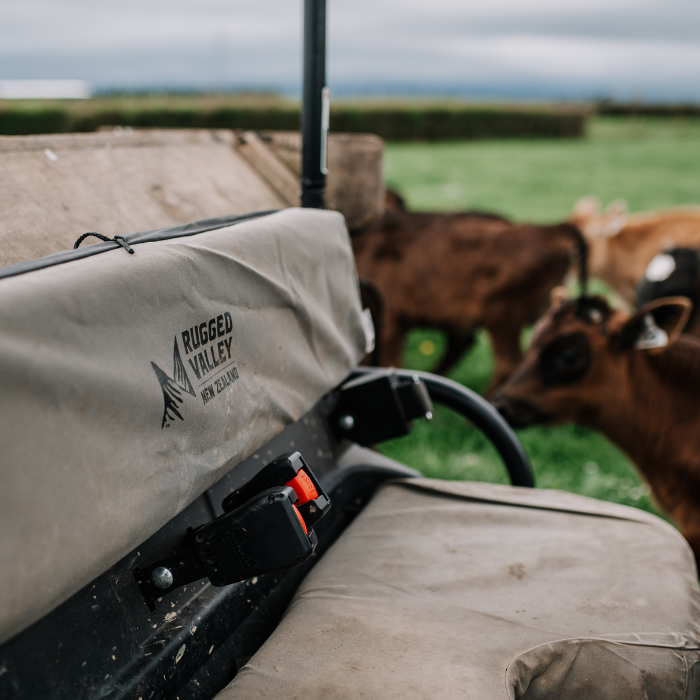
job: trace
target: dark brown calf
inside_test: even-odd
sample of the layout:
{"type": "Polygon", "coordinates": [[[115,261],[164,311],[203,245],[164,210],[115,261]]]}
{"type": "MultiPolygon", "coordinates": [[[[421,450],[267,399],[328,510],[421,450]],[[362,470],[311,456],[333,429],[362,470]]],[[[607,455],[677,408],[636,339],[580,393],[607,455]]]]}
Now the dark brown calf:
{"type": "Polygon", "coordinates": [[[570,267],[575,250],[585,256],[585,244],[578,230],[567,224],[555,226],[518,225],[496,215],[472,212],[450,214],[407,212],[400,197],[391,191],[387,197],[387,213],[370,229],[352,240],[360,278],[371,282],[381,294],[384,308],[378,345],[378,361],[385,366],[400,366],[406,333],[417,326],[439,328],[447,334],[448,349],[435,371],[445,373],[473,343],[476,329],[483,326],[491,337],[497,367],[489,389],[497,387],[521,360],[520,336],[523,328],[532,323],[546,310],[551,289],[560,284],[570,267]]]}
{"type": "Polygon", "coordinates": [[[659,505],[672,516],[700,562],[700,340],[680,333],[690,312],[690,301],[681,297],[661,299],[648,304],[631,317],[610,308],[603,298],[585,297],[563,303],[550,311],[538,324],[523,362],[504,385],[494,400],[494,404],[514,428],[538,423],[551,424],[571,422],[599,430],[629,455],[649,484],[659,505]]]}

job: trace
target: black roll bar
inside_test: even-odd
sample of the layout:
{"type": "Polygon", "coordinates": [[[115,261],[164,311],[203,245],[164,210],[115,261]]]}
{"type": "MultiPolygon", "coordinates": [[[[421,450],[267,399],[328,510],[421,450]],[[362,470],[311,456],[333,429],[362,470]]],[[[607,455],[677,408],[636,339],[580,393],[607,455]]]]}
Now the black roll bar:
{"type": "Polygon", "coordinates": [[[304,46],[303,69],[302,122],[302,190],[301,199],[302,207],[325,209],[325,190],[327,167],[327,139],[329,112],[329,98],[326,83],[326,0],[304,0],[304,46]]]}

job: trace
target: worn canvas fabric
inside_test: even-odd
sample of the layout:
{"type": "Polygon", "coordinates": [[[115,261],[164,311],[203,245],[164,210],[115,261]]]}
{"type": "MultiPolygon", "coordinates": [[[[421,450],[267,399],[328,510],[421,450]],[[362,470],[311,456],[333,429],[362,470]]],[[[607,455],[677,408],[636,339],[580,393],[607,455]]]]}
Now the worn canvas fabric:
{"type": "Polygon", "coordinates": [[[700,601],[694,560],[687,544],[670,525],[646,513],[565,493],[485,484],[415,480],[393,484],[381,490],[303,582],[279,627],[216,700],[282,698],[311,700],[369,698],[416,700],[430,697],[515,700],[697,700],[700,677],[700,601]]]}
{"type": "Polygon", "coordinates": [[[0,641],[5,640],[51,610],[146,539],[231,468],[309,410],[319,398],[343,380],[366,351],[354,262],[343,217],[333,212],[292,209],[185,237],[145,242],[148,237],[132,237],[134,255],[119,247],[95,255],[0,280],[0,641]]]}
{"type": "Polygon", "coordinates": [[[85,231],[97,231],[110,237],[162,226],[172,226],[201,219],[245,212],[283,208],[288,205],[243,156],[237,146],[234,132],[227,130],[186,129],[128,129],[117,128],[93,133],[0,136],[0,265],[5,266],[51,254],[72,246],[79,234],[85,231]]]}

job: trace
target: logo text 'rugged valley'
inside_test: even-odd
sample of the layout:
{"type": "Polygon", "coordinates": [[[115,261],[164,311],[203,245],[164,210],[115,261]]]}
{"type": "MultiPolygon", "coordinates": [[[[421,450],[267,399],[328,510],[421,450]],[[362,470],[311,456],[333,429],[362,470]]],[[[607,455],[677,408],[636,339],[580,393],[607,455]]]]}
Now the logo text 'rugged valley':
{"type": "MultiPolygon", "coordinates": [[[[193,355],[187,361],[199,385],[199,393],[204,406],[239,379],[238,369],[234,366],[235,360],[232,356],[232,336],[233,324],[231,314],[226,312],[211,319],[182,332],[181,336],[185,355],[193,355]]],[[[164,409],[161,427],[168,427],[174,418],[184,419],[180,411],[186,393],[197,396],[181,357],[177,336],[175,336],[173,354],[173,377],[169,376],[152,361],[151,364],[161,386],[164,398],[164,409]]]]}

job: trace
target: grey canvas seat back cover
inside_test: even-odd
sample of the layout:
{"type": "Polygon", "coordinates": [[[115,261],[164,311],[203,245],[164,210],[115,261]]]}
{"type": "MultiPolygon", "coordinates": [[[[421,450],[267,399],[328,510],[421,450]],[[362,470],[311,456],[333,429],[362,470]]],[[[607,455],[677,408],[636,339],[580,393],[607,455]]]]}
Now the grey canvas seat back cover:
{"type": "Polygon", "coordinates": [[[0,268],[0,480],[0,643],[42,617],[150,536],[231,468],[309,410],[327,392],[341,382],[364,355],[366,346],[354,262],[343,217],[338,213],[291,209],[227,225],[222,219],[210,230],[194,227],[195,235],[132,236],[134,255],[107,243],[105,252],[3,278],[0,268]]]}

